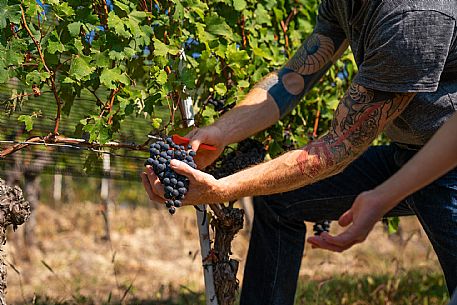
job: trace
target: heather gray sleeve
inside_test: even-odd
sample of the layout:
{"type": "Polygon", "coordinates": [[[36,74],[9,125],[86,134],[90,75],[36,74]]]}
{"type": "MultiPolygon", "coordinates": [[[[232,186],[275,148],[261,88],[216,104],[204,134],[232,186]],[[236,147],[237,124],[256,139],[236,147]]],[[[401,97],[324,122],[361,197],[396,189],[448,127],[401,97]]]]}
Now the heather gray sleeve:
{"type": "Polygon", "coordinates": [[[426,10],[428,11],[410,11],[390,16],[388,15],[374,21],[367,39],[363,42],[365,51],[364,59],[359,68],[359,72],[355,77],[354,82],[373,89],[391,92],[432,92],[436,91],[450,48],[455,27],[455,20],[439,12],[426,10]]]}

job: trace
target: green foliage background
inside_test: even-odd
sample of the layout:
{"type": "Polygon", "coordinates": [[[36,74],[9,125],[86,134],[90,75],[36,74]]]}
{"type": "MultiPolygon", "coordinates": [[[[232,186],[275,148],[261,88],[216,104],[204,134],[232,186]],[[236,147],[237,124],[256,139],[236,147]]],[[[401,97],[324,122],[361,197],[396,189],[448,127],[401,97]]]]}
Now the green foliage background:
{"type": "MultiPolygon", "coordinates": [[[[47,0],[40,5],[34,0],[0,0],[0,81],[6,85],[15,79],[21,83],[19,93],[16,87],[3,102],[7,111],[12,114],[34,98],[33,89],[56,94],[38,111],[23,114],[17,118],[32,134],[35,120],[51,111],[54,116],[59,104],[62,109],[62,121],[68,119],[73,108],[88,107],[83,119],[68,121],[77,136],[88,132],[91,141],[103,143],[116,138],[127,120],[148,121],[147,128],[142,130],[146,140],[146,133],[186,133],[178,108],[179,102],[191,96],[198,126],[210,124],[221,114],[206,102],[209,98],[226,99],[227,105],[239,102],[252,86],[269,72],[282,66],[312,31],[316,17],[318,0],[286,1],[282,0],[162,1],[143,0],[139,1],[116,0],[108,3],[104,0],[80,1],[47,0]],[[26,22],[43,55],[42,60],[37,47],[24,25],[21,13],[22,8],[26,22]],[[80,95],[92,97],[83,105],[74,103],[80,95]]],[[[322,134],[327,128],[331,115],[354,72],[355,66],[351,55],[348,51],[291,114],[258,136],[267,145],[272,156],[294,145],[303,145],[313,136],[322,134]],[[337,77],[338,73],[343,71],[346,77],[337,77]]]]}

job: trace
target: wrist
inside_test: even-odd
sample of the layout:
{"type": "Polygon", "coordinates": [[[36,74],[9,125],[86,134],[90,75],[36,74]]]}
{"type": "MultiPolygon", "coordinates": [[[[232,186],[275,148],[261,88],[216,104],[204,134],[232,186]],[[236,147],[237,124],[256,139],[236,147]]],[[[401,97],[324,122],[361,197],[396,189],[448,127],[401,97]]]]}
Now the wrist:
{"type": "Polygon", "coordinates": [[[229,177],[231,176],[229,176],[218,179],[218,190],[221,195],[222,201],[226,202],[228,201],[235,200],[239,198],[236,193],[236,187],[233,182],[232,183],[229,177]]]}
{"type": "Polygon", "coordinates": [[[216,129],[216,133],[219,135],[218,138],[219,144],[221,147],[225,147],[230,144],[231,144],[229,138],[229,133],[226,131],[231,129],[224,128],[223,121],[224,120],[220,119],[217,121],[212,125],[210,126],[215,129],[216,129]]]}

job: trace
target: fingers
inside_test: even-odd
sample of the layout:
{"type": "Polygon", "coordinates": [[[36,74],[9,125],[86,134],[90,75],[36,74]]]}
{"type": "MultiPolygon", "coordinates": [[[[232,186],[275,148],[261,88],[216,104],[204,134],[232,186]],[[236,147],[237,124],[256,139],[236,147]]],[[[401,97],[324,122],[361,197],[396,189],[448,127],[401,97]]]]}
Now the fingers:
{"type": "Polygon", "coordinates": [[[197,151],[199,147],[204,141],[203,137],[205,136],[199,131],[201,131],[197,128],[195,129],[194,129],[185,136],[190,139],[190,140],[189,144],[192,146],[192,150],[197,151]]]}
{"type": "Polygon", "coordinates": [[[154,193],[152,190],[151,186],[147,177],[147,174],[143,172],[141,175],[142,182],[145,189],[147,193],[150,200],[159,203],[163,203],[163,199],[155,194],[154,193]]]}
{"type": "Polygon", "coordinates": [[[185,176],[189,178],[195,178],[195,172],[196,170],[192,168],[192,167],[185,163],[177,160],[171,160],[170,163],[170,167],[177,173],[185,176]]]}
{"type": "Polygon", "coordinates": [[[341,215],[338,221],[339,225],[344,227],[352,223],[353,219],[353,214],[352,209],[351,209],[347,211],[342,215],[341,215]]]}
{"type": "Polygon", "coordinates": [[[313,248],[319,248],[328,250],[336,252],[342,252],[342,249],[338,246],[336,246],[327,242],[326,240],[319,236],[308,237],[307,241],[312,244],[313,248]]]}
{"type": "Polygon", "coordinates": [[[153,193],[157,196],[162,197],[162,201],[163,201],[164,195],[164,191],[159,179],[158,178],[155,174],[151,166],[146,166],[146,177],[149,183],[153,193]]]}
{"type": "Polygon", "coordinates": [[[314,236],[307,239],[312,244],[314,248],[319,248],[326,249],[331,251],[340,252],[344,251],[352,247],[354,244],[359,243],[364,239],[357,235],[351,230],[346,230],[346,231],[337,236],[333,236],[325,232],[324,232],[318,236],[314,236]]]}

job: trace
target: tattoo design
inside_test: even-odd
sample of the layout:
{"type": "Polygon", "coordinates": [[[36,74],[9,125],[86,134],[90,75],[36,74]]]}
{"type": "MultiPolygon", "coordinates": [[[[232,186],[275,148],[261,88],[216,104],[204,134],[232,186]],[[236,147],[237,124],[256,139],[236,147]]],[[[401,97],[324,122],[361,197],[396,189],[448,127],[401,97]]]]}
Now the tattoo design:
{"type": "Polygon", "coordinates": [[[309,75],[315,73],[323,68],[332,58],[335,52],[334,44],[331,38],[321,35],[317,34],[313,34],[307,39],[294,56],[286,65],[286,67],[299,73],[303,75],[309,75]]]}
{"type": "Polygon", "coordinates": [[[333,174],[336,174],[366,149],[375,138],[385,127],[390,122],[400,114],[415,94],[413,93],[402,93],[398,94],[379,91],[369,89],[357,84],[353,83],[343,98],[335,112],[331,128],[328,134],[304,147],[303,151],[297,159],[297,162],[301,172],[312,180],[311,183],[333,174]]]}
{"type": "MultiPolygon", "coordinates": [[[[280,71],[271,73],[264,78],[256,87],[267,90],[276,103],[280,111],[280,116],[282,117],[292,110],[298,103],[306,92],[308,92],[311,88],[322,76],[332,64],[332,59],[335,55],[335,44],[331,38],[318,34],[312,34],[303,44],[296,53],[280,71]]],[[[339,40],[337,46],[340,47],[345,43],[339,40]]]]}

